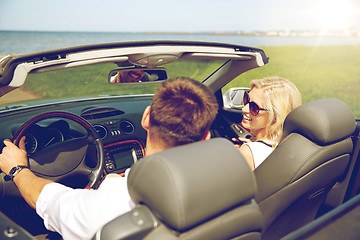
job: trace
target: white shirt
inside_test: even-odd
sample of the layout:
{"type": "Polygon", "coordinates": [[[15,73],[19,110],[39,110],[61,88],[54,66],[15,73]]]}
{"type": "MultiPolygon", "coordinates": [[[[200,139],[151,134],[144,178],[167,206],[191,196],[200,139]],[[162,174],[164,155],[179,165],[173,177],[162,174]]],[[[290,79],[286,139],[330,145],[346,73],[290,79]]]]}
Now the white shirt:
{"type": "Polygon", "coordinates": [[[245,143],[250,149],[252,153],[254,161],[254,165],[256,169],[272,152],[273,150],[273,148],[261,142],[256,141],[254,142],[245,143]]]}
{"type": "Polygon", "coordinates": [[[97,190],[89,189],[73,189],[58,183],[51,183],[46,185],[41,192],[36,203],[36,210],[39,216],[43,218],[45,227],[49,230],[57,232],[61,234],[64,240],[81,239],[91,239],[97,230],[110,221],[123,214],[131,210],[135,205],[132,201],[128,193],[127,184],[127,178],[129,170],[127,170],[125,177],[113,177],[105,179],[97,190]]]}

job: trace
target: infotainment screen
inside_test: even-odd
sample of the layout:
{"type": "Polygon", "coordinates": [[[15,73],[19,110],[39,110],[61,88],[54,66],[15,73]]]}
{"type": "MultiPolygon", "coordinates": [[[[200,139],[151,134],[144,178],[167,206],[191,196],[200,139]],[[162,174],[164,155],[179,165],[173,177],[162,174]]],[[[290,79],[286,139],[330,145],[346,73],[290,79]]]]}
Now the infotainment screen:
{"type": "Polygon", "coordinates": [[[105,169],[107,173],[115,172],[118,173],[122,173],[139,159],[143,158],[144,152],[140,142],[133,140],[129,140],[120,142],[104,146],[105,150],[105,160],[104,158],[105,169]]]}
{"type": "Polygon", "coordinates": [[[127,151],[121,152],[113,153],[113,157],[116,169],[128,168],[129,167],[135,162],[136,162],[136,154],[134,154],[134,150],[132,149],[131,151],[127,151]]]}

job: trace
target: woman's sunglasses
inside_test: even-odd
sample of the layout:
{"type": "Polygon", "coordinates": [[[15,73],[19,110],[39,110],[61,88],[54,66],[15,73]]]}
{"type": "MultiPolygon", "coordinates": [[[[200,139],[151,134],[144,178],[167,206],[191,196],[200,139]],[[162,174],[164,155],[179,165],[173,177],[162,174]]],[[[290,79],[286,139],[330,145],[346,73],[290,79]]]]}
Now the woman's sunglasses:
{"type": "Polygon", "coordinates": [[[243,99],[244,106],[248,104],[249,104],[249,109],[250,113],[254,116],[258,115],[260,111],[270,111],[267,109],[261,108],[254,102],[250,101],[249,94],[247,90],[244,94],[243,99]]]}

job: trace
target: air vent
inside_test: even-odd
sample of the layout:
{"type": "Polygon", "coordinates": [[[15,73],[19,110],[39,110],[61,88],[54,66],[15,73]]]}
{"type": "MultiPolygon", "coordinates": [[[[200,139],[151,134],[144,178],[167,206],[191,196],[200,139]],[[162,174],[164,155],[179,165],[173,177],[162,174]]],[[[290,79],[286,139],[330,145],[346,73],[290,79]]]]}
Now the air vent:
{"type": "Polygon", "coordinates": [[[94,128],[101,139],[104,139],[107,135],[107,130],[104,126],[100,125],[94,125],[94,128]]]}
{"type": "Polygon", "coordinates": [[[81,113],[81,117],[85,118],[87,120],[104,118],[116,116],[124,114],[124,112],[120,110],[114,108],[100,107],[91,107],[84,109],[81,113]]]}
{"type": "Polygon", "coordinates": [[[121,122],[120,122],[119,126],[121,131],[127,134],[132,134],[134,131],[134,125],[130,122],[126,120],[121,122]]]}

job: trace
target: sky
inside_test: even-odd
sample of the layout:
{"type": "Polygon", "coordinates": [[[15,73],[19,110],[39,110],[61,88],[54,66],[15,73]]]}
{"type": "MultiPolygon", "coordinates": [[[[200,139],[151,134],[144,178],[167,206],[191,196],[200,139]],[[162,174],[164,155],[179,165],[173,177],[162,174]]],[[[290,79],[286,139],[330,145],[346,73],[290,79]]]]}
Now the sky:
{"type": "Polygon", "coordinates": [[[126,0],[0,0],[0,30],[54,31],[132,32],[230,32],[273,31],[304,30],[355,29],[360,30],[360,0],[218,0],[151,0],[126,0]]]}

